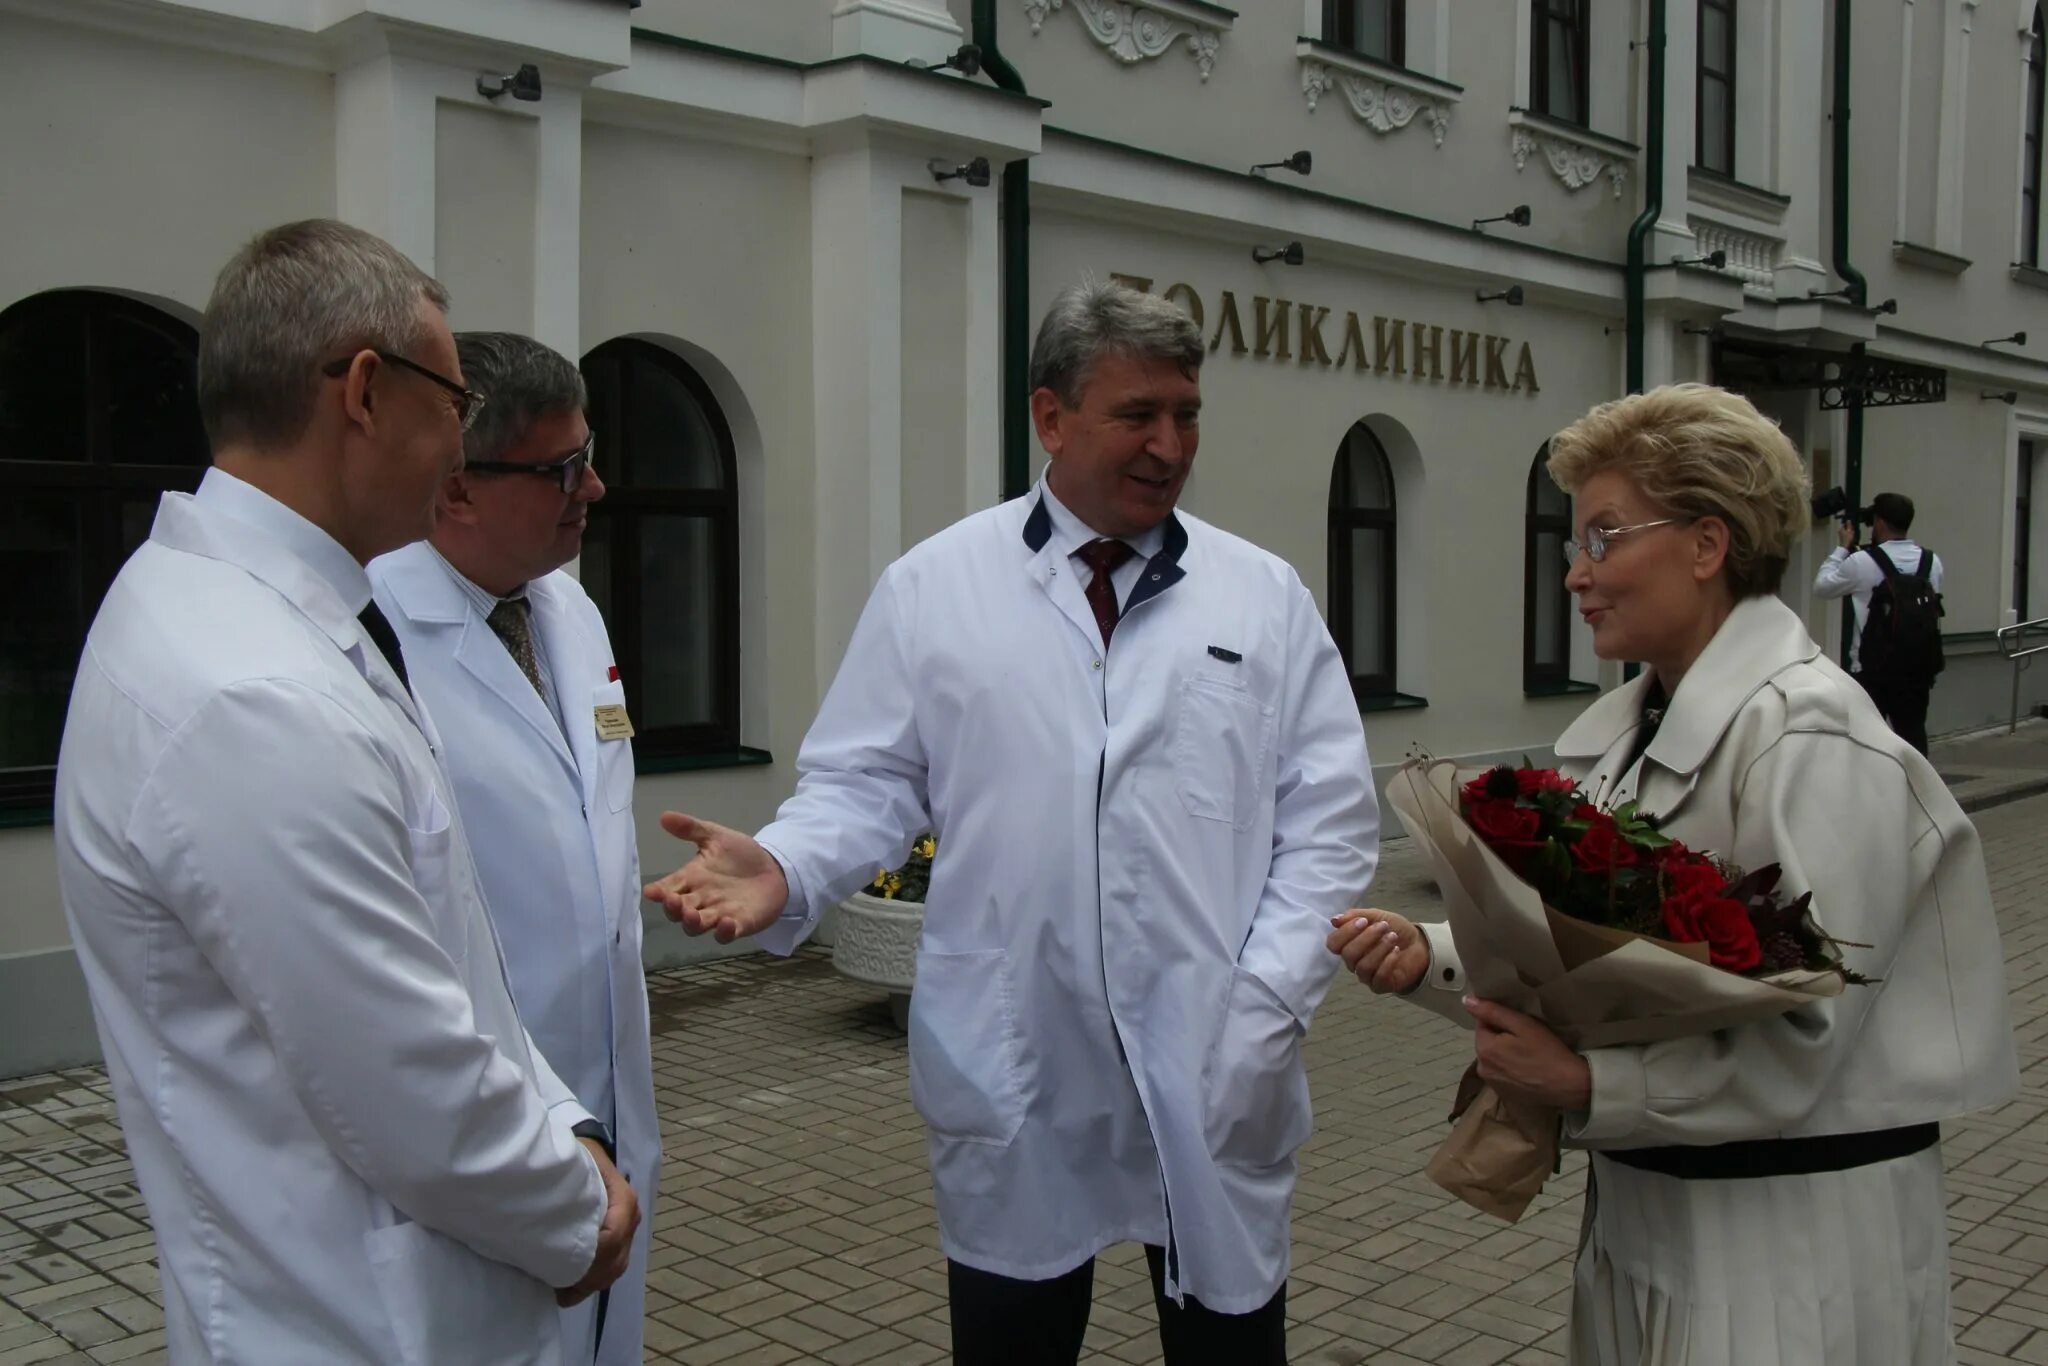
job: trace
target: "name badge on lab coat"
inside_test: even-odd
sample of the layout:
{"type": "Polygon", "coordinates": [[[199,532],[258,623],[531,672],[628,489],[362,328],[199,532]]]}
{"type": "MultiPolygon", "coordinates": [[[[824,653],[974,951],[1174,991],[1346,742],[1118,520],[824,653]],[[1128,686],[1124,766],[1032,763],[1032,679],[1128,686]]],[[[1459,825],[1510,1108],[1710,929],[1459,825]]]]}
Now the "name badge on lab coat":
{"type": "Polygon", "coordinates": [[[594,707],[594,719],[600,739],[608,741],[631,738],[636,734],[624,704],[605,704],[594,707]]]}

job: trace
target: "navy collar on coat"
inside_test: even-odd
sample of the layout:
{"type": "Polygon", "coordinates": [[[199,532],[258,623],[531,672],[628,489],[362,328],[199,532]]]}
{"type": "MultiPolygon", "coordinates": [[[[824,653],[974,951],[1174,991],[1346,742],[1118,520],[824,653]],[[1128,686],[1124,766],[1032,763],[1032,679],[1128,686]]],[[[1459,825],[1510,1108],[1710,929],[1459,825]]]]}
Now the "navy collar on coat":
{"type": "MultiPolygon", "coordinates": [[[[1124,613],[1175,584],[1186,575],[1179,562],[1187,548],[1189,539],[1185,528],[1176,515],[1171,512],[1163,525],[1163,543],[1160,551],[1151,558],[1141,579],[1122,609],[1124,613]]],[[[1032,508],[1022,528],[1022,541],[1034,555],[1044,550],[1053,533],[1052,516],[1041,491],[1035,495],[1032,508]]]]}

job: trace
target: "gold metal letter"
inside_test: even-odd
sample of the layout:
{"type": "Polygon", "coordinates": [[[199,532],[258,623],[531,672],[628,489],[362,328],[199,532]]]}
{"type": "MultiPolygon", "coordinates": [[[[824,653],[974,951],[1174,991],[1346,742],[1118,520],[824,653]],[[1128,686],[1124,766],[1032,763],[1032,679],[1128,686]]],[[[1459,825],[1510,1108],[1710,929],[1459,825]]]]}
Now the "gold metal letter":
{"type": "Polygon", "coordinates": [[[1222,292],[1218,326],[1208,348],[1212,353],[1220,349],[1226,327],[1230,333],[1233,355],[1244,355],[1247,349],[1245,343],[1238,309],[1232,291],[1226,290],[1222,292]]]}
{"type": "Polygon", "coordinates": [[[1417,379],[1424,378],[1424,359],[1428,360],[1428,379],[1440,381],[1443,377],[1441,361],[1443,328],[1439,325],[1427,325],[1417,322],[1412,324],[1413,333],[1414,363],[1411,376],[1417,379]],[[1425,330],[1429,338],[1425,343],[1425,330]]]}
{"type": "Polygon", "coordinates": [[[1270,300],[1263,296],[1255,296],[1255,338],[1253,354],[1256,358],[1270,355],[1282,360],[1290,359],[1292,355],[1289,339],[1288,321],[1292,308],[1291,302],[1283,299],[1270,300]],[[1274,305],[1269,319],[1268,304],[1274,305]]]}
{"type": "Polygon", "coordinates": [[[1354,368],[1361,371],[1368,366],[1367,354],[1360,321],[1355,311],[1348,311],[1346,317],[1344,339],[1336,363],[1341,369],[1347,356],[1352,357],[1354,368]]]}
{"type": "Polygon", "coordinates": [[[1115,272],[1111,272],[1111,279],[1142,292],[1150,292],[1153,281],[1151,277],[1138,277],[1115,272]]]}
{"type": "Polygon", "coordinates": [[[1319,308],[1303,302],[1298,307],[1297,329],[1301,345],[1300,364],[1307,365],[1313,361],[1325,367],[1331,366],[1331,360],[1324,343],[1320,329],[1330,312],[1327,307],[1319,308]]]}
{"type": "Polygon", "coordinates": [[[1374,320],[1375,328],[1375,374],[1406,374],[1405,357],[1407,326],[1402,320],[1376,316],[1374,320]]]}
{"type": "Polygon", "coordinates": [[[1507,388],[1509,383],[1504,366],[1507,338],[1488,335],[1486,339],[1485,376],[1486,389],[1507,388]]]}
{"type": "Polygon", "coordinates": [[[1526,341],[1521,344],[1512,390],[1517,392],[1521,391],[1525,384],[1529,393],[1534,394],[1540,392],[1530,346],[1526,341]]]}
{"type": "Polygon", "coordinates": [[[1479,382],[1478,347],[1479,334],[1455,329],[1450,333],[1451,353],[1450,383],[1455,384],[1463,383],[1475,385],[1479,382]]]}
{"type": "Polygon", "coordinates": [[[1185,283],[1176,283],[1166,289],[1162,297],[1170,302],[1179,302],[1195,324],[1198,332],[1203,328],[1205,320],[1203,307],[1200,297],[1192,287],[1185,283]]]}

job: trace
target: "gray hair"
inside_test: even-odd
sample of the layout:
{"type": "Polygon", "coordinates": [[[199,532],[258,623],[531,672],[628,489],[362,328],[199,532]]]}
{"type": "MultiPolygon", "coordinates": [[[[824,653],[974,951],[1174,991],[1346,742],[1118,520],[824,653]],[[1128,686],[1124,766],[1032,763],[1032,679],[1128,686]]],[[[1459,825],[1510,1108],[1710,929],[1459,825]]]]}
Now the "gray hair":
{"type": "Polygon", "coordinates": [[[334,220],[311,219],[269,229],[244,246],[220,272],[201,325],[198,364],[198,399],[202,421],[214,447],[243,441],[265,449],[286,445],[301,437],[314,411],[323,365],[367,348],[403,354],[417,346],[424,332],[418,309],[423,299],[446,312],[448,292],[395,248],[368,232],[334,220]]]}
{"type": "Polygon", "coordinates": [[[1050,389],[1067,409],[1079,406],[1091,369],[1104,355],[1117,354],[1141,360],[1171,362],[1192,380],[1206,355],[1199,327],[1185,311],[1167,300],[1113,280],[1100,283],[1089,281],[1067,287],[1056,296],[1040,326],[1030,359],[1029,390],[1050,389]]]}
{"type": "Polygon", "coordinates": [[[463,332],[455,338],[466,385],[484,395],[486,401],[465,438],[466,459],[494,461],[521,441],[537,419],[556,412],[584,410],[588,404],[584,379],[574,364],[544,343],[518,334],[499,332],[463,332]]]}

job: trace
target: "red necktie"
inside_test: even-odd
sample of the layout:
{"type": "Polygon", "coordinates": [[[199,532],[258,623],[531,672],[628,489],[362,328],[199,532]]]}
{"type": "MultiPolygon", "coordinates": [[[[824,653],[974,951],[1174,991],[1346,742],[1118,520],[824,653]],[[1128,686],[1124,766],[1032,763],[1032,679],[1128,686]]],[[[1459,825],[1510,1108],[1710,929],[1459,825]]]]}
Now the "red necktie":
{"type": "Polygon", "coordinates": [[[1094,613],[1103,642],[1107,646],[1119,619],[1119,611],[1112,577],[1115,570],[1133,555],[1131,547],[1119,540],[1105,538],[1090,542],[1074,553],[1093,570],[1093,576],[1086,588],[1086,597],[1094,613]]]}

